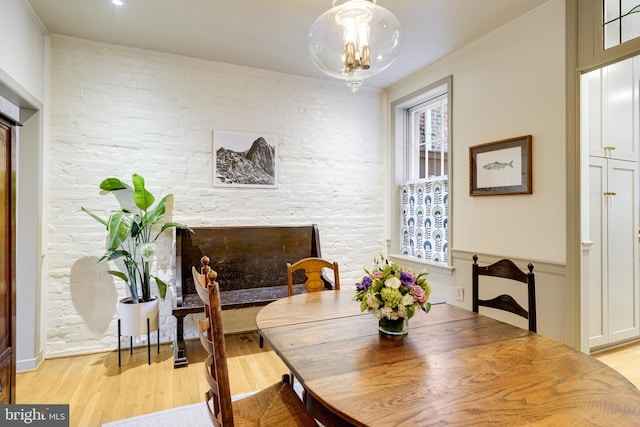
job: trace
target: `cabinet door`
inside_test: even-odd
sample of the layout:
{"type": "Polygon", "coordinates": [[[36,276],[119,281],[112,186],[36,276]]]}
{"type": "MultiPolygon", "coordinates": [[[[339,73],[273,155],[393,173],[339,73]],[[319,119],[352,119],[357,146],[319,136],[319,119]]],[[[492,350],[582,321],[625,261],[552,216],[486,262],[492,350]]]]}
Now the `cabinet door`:
{"type": "Polygon", "coordinates": [[[638,254],[638,211],[637,200],[638,186],[637,163],[617,160],[608,160],[607,188],[610,195],[607,202],[608,218],[608,249],[607,258],[608,270],[609,342],[615,342],[636,337],[640,334],[638,306],[639,297],[637,264],[638,254]]]}
{"type": "Polygon", "coordinates": [[[638,108],[637,82],[635,68],[635,59],[631,58],[603,68],[602,82],[603,86],[603,110],[602,147],[607,157],[618,159],[634,161],[638,160],[637,148],[638,108]]]}
{"type": "Polygon", "coordinates": [[[13,214],[12,197],[13,188],[12,181],[13,172],[12,165],[12,137],[11,128],[5,121],[0,121],[0,403],[15,403],[15,358],[13,345],[14,335],[14,324],[15,320],[13,308],[15,303],[13,279],[13,254],[14,242],[12,225],[14,220],[13,214]]]}
{"type": "Polygon", "coordinates": [[[595,157],[590,157],[589,172],[589,208],[590,239],[593,243],[589,259],[589,341],[592,348],[637,337],[640,333],[639,323],[640,319],[638,309],[640,300],[638,274],[638,180],[637,163],[633,162],[595,157]]]}
{"type": "Polygon", "coordinates": [[[591,348],[602,346],[608,344],[608,310],[607,275],[608,275],[606,258],[608,243],[606,232],[607,228],[607,202],[608,196],[603,195],[607,190],[607,159],[600,157],[590,157],[589,172],[589,234],[589,239],[592,243],[589,258],[589,344],[591,348]]]}
{"type": "Polygon", "coordinates": [[[602,69],[598,69],[582,75],[580,83],[581,87],[580,99],[581,105],[580,109],[581,119],[581,138],[586,141],[589,148],[589,156],[605,157],[605,152],[603,148],[602,123],[603,98],[602,89],[602,69]]]}
{"type": "Polygon", "coordinates": [[[581,77],[581,110],[582,136],[588,143],[590,155],[632,161],[638,161],[638,82],[638,72],[637,59],[631,58],[585,74],[581,77]]]}
{"type": "Polygon", "coordinates": [[[12,250],[11,245],[10,213],[11,193],[10,145],[11,139],[10,128],[3,123],[0,123],[0,247],[0,355],[11,345],[10,335],[11,329],[11,257],[12,250]]]}
{"type": "Polygon", "coordinates": [[[8,350],[3,353],[0,353],[0,404],[8,404],[12,403],[12,392],[14,377],[12,374],[12,354],[10,350],[8,350]]]}

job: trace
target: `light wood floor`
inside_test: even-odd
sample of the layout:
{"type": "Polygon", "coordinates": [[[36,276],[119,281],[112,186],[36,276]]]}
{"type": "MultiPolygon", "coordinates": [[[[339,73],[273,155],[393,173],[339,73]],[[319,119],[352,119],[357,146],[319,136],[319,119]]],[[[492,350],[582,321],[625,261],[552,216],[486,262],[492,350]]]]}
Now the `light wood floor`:
{"type": "Polygon", "coordinates": [[[619,372],[623,375],[638,388],[640,389],[640,342],[636,342],[628,345],[593,355],[597,359],[608,365],[619,372]]]}
{"type": "MultiPolygon", "coordinates": [[[[207,385],[204,375],[204,353],[199,340],[187,341],[187,352],[190,364],[186,367],[174,369],[172,345],[161,345],[159,355],[156,346],[151,347],[151,365],[147,364],[147,347],[135,348],[131,356],[128,347],[122,351],[122,367],[118,367],[118,351],[88,355],[45,360],[36,371],[17,373],[16,386],[17,403],[34,404],[51,404],[62,403],[70,405],[70,427],[96,427],[108,422],[166,409],[202,402],[207,385]]],[[[257,332],[227,336],[227,352],[231,391],[233,395],[262,389],[278,381],[288,371],[276,354],[267,347],[259,349],[257,332]]]]}
{"type": "MultiPolygon", "coordinates": [[[[188,367],[173,369],[172,345],[161,345],[161,353],[157,355],[157,347],[152,347],[152,364],[147,366],[147,348],[135,348],[132,356],[127,349],[122,351],[122,367],[118,367],[117,352],[45,360],[37,371],[17,374],[17,403],[40,404],[68,403],[70,407],[70,427],[97,427],[107,422],[180,406],[201,402],[206,385],[203,372],[204,352],[196,339],[186,343],[190,362],[188,367]]],[[[262,389],[278,381],[287,369],[274,352],[267,348],[259,349],[257,332],[227,336],[227,350],[232,394],[239,394],[262,389]]],[[[598,354],[593,356],[625,375],[636,387],[640,387],[640,342],[598,354]]]]}

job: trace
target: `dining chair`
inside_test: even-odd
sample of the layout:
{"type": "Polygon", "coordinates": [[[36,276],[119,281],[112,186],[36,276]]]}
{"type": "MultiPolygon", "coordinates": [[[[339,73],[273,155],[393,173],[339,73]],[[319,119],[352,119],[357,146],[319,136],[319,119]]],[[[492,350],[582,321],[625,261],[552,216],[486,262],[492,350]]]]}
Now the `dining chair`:
{"type": "MultiPolygon", "coordinates": [[[[309,257],[297,261],[292,264],[287,262],[287,274],[288,296],[294,296],[294,272],[303,271],[305,276],[304,287],[307,293],[316,292],[328,289],[340,290],[339,269],[337,262],[332,262],[316,257],[309,257]],[[324,268],[333,271],[333,279],[325,277],[324,268]]],[[[263,338],[260,334],[259,338],[261,348],[263,344],[263,338]]],[[[303,398],[306,402],[306,389],[303,392],[303,398]]],[[[291,382],[294,383],[294,377],[292,372],[291,377],[291,382]]]]}
{"type": "Polygon", "coordinates": [[[294,391],[287,375],[283,375],[282,381],[242,399],[232,401],[226,357],[226,350],[221,315],[220,293],[218,284],[215,280],[215,273],[211,269],[206,276],[192,267],[195,286],[198,294],[203,300],[207,317],[198,321],[200,341],[208,354],[205,360],[206,377],[209,388],[205,393],[205,401],[213,426],[218,427],[251,426],[277,427],[286,426],[307,426],[318,427],[316,421],[307,411],[303,402],[294,391]]]}
{"type": "MultiPolygon", "coordinates": [[[[288,296],[294,296],[294,288],[298,288],[298,283],[293,284],[296,279],[294,273],[298,271],[303,271],[305,275],[304,289],[308,292],[320,291],[326,289],[340,290],[339,269],[337,262],[332,262],[316,257],[309,257],[297,261],[292,264],[287,262],[287,274],[288,296]],[[333,280],[325,276],[324,271],[325,267],[333,271],[333,280]]],[[[259,347],[263,349],[264,343],[264,338],[259,334],[259,347]]]]}
{"type": "Polygon", "coordinates": [[[296,271],[303,270],[306,277],[304,287],[307,292],[315,292],[330,288],[340,290],[339,271],[338,262],[330,262],[321,258],[309,257],[300,260],[292,264],[287,262],[287,273],[288,293],[289,297],[294,295],[294,274],[296,271]],[[328,279],[324,274],[324,269],[333,270],[333,280],[328,279]]]}
{"type": "Polygon", "coordinates": [[[472,299],[473,311],[479,313],[479,306],[483,306],[507,311],[528,319],[529,331],[537,333],[536,303],[535,288],[535,274],[533,273],[534,265],[531,263],[527,264],[528,272],[524,272],[512,261],[508,259],[502,259],[490,265],[484,266],[477,265],[478,255],[473,255],[472,280],[472,299]],[[525,310],[510,294],[502,294],[491,299],[485,300],[479,299],[479,276],[492,276],[525,283],[527,285],[528,305],[528,310],[525,310]]]}

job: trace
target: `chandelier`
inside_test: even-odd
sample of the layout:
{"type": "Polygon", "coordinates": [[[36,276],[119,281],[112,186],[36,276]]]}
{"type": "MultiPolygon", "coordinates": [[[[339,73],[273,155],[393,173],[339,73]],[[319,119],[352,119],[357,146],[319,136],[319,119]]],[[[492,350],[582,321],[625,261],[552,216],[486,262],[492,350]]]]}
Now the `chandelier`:
{"type": "Polygon", "coordinates": [[[332,0],[332,8],[321,15],[312,25],[308,34],[308,44],[312,60],[319,69],[328,75],[340,79],[344,79],[353,92],[357,91],[363,80],[384,70],[392,63],[398,54],[401,42],[399,22],[391,12],[376,4],[376,0],[332,0]]]}

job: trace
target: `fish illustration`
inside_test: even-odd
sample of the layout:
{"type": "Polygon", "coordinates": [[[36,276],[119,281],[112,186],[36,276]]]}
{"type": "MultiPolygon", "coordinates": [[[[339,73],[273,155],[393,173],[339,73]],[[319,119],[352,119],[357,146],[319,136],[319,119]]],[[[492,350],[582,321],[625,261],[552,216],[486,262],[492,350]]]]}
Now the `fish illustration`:
{"type": "Polygon", "coordinates": [[[498,161],[484,165],[483,168],[489,170],[498,170],[503,169],[507,167],[509,167],[513,168],[513,160],[508,163],[503,163],[498,161]]]}

